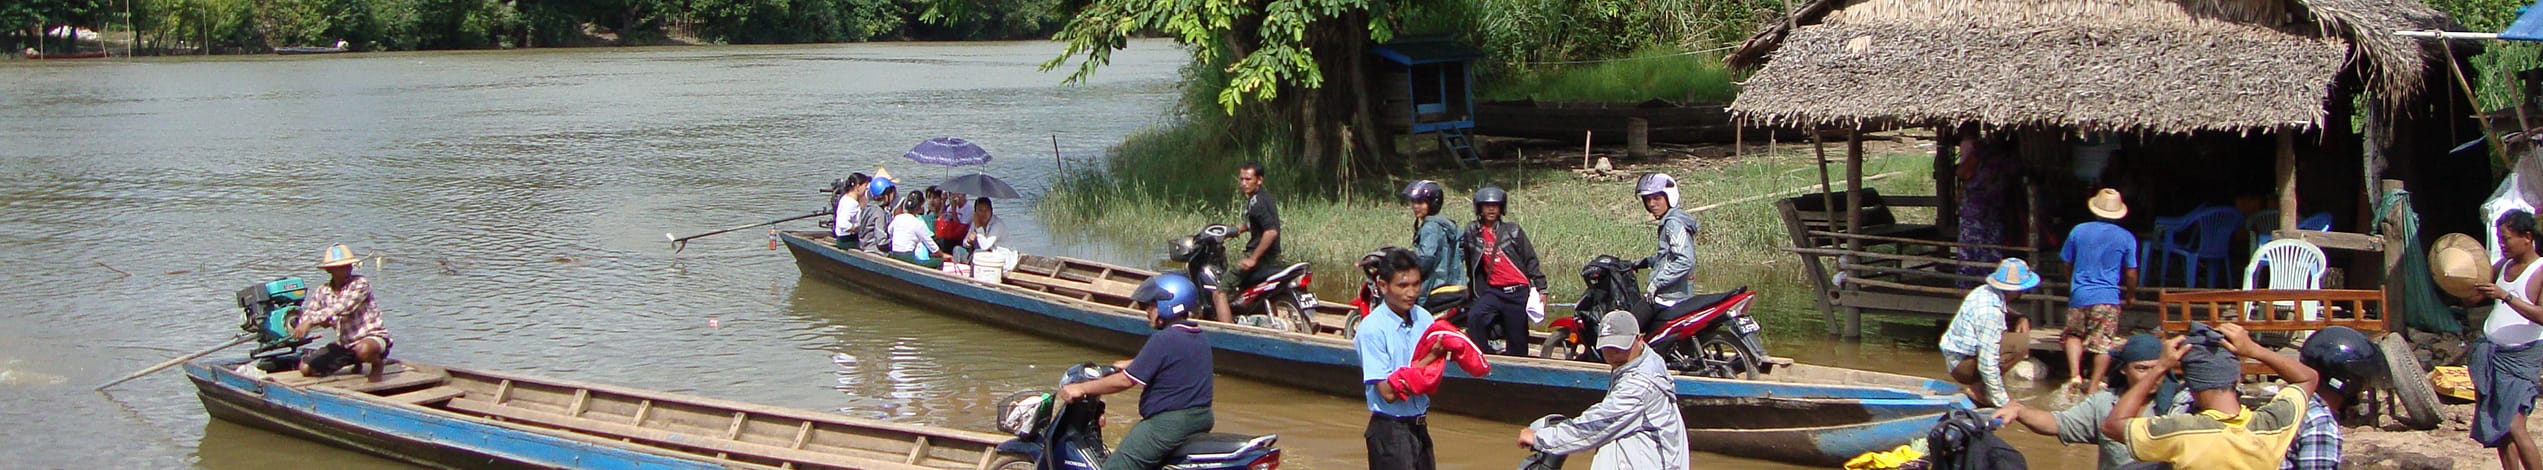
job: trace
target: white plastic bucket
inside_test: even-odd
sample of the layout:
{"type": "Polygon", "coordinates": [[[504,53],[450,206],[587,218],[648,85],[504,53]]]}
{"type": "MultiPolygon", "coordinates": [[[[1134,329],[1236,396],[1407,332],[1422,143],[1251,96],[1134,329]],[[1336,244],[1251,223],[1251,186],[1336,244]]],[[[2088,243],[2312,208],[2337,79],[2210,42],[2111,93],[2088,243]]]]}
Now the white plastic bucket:
{"type": "Polygon", "coordinates": [[[1003,274],[1013,259],[1011,252],[1000,250],[993,250],[972,254],[972,270],[971,275],[974,280],[988,284],[1001,284],[1003,280],[1003,274]]]}

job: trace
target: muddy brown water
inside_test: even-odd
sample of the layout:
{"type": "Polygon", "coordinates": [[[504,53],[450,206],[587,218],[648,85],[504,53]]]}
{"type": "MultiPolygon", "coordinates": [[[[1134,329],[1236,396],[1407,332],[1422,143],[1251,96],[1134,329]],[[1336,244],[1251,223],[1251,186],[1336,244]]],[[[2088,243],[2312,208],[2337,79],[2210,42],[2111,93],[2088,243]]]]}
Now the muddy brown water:
{"type": "MultiPolygon", "coordinates": [[[[324,275],[310,267],[322,246],[337,240],[385,258],[372,272],[400,357],[820,410],[901,422],[992,430],[991,401],[1016,389],[1050,387],[1062,365],[1118,355],[901,306],[800,274],[787,256],[753,232],[706,239],[675,256],[661,237],[819,210],[818,185],[884,163],[908,181],[931,181],[949,172],[900,160],[899,153],[926,136],[959,135],[981,142],[999,157],[986,168],[1036,198],[1056,166],[1096,164],[1105,145],[1167,119],[1181,51],[1149,40],[1124,51],[1089,84],[1068,86],[1033,67],[1058,51],[1053,43],[954,43],[550,50],[1,63],[0,202],[1,303],[18,306],[0,319],[0,443],[0,461],[13,468],[118,467],[394,467],[398,463],[207,418],[188,383],[174,369],[97,394],[88,387],[164,359],[218,343],[237,333],[232,292],[265,278],[324,275]],[[1053,134],[1067,162],[1053,160],[1053,134]]],[[[1218,385],[1221,431],[1281,433],[1290,468],[1359,468],[1364,411],[1358,400],[1228,378],[1218,385]]],[[[1930,347],[1817,340],[1814,314],[1789,280],[1767,288],[1775,352],[1801,360],[1932,376],[1930,347]]],[[[1493,468],[1516,465],[1515,425],[1442,415],[1432,422],[1443,468],[1493,468]]],[[[1135,264],[1151,263],[1156,245],[1044,231],[1023,200],[1000,205],[1020,249],[1135,264]]],[[[2087,468],[2092,450],[2016,436],[2035,463],[2087,468]]],[[[1700,454],[1702,467],[1775,468],[1776,464],[1700,454]]]]}

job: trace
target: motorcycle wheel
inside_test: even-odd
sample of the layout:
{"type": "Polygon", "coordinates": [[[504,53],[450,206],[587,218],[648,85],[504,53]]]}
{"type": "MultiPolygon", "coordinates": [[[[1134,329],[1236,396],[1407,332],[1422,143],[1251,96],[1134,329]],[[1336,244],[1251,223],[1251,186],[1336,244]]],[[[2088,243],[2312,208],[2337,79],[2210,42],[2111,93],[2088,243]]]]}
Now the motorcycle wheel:
{"type": "Polygon", "coordinates": [[[1727,329],[1717,328],[1700,334],[1695,345],[1696,359],[1703,365],[1696,374],[1709,377],[1756,380],[1759,369],[1759,354],[1751,350],[1727,329]]]}
{"type": "Polygon", "coordinates": [[[1291,331],[1300,333],[1313,334],[1319,329],[1294,300],[1283,299],[1273,301],[1270,306],[1270,314],[1275,318],[1286,320],[1290,323],[1291,331]]]}
{"type": "Polygon", "coordinates": [[[1550,359],[1565,360],[1572,359],[1570,352],[1574,346],[1570,340],[1570,334],[1566,329],[1556,328],[1549,332],[1538,353],[1538,357],[1550,359]]]}
{"type": "Polygon", "coordinates": [[[997,461],[987,468],[998,470],[1031,470],[1035,469],[1035,462],[1010,456],[1002,456],[997,461]]]}
{"type": "Polygon", "coordinates": [[[1356,338],[1356,326],[1365,315],[1355,315],[1347,316],[1344,324],[1341,329],[1341,334],[1343,338],[1348,339],[1356,338]]]}

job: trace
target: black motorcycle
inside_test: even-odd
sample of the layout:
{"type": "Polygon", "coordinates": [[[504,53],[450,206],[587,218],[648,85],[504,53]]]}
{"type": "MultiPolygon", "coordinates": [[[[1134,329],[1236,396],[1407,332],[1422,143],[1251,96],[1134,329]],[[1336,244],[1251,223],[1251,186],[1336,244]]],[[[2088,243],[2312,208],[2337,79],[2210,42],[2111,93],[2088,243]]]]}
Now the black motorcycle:
{"type": "Polygon", "coordinates": [[[1550,332],[1540,353],[1541,357],[1598,362],[1597,351],[1585,346],[1595,337],[1600,319],[1608,312],[1621,310],[1633,313],[1640,322],[1641,339],[1654,352],[1659,353],[1672,370],[1705,377],[1755,379],[1772,368],[1763,344],[1761,326],[1745,312],[1758,294],[1743,287],[1724,292],[1694,296],[1665,308],[1640,292],[1636,271],[1639,267],[1606,254],[1584,265],[1581,275],[1586,289],[1583,297],[1575,306],[1573,316],[1549,322],[1550,332]]]}
{"type": "MultiPolygon", "coordinates": [[[[1305,310],[1316,305],[1316,299],[1309,289],[1313,276],[1307,263],[1295,263],[1277,271],[1261,282],[1229,296],[1230,319],[1239,323],[1304,333],[1315,333],[1318,327],[1305,310]]],[[[1221,224],[1212,224],[1203,228],[1196,234],[1178,239],[1169,244],[1170,259],[1186,263],[1186,275],[1210,293],[1219,290],[1221,277],[1227,270],[1225,239],[1232,234],[1234,228],[1221,224]]],[[[1204,303],[1201,318],[1217,319],[1214,303],[1204,303]]]]}
{"type": "MultiPolygon", "coordinates": [[[[1047,392],[1028,392],[1012,396],[1001,403],[999,429],[1018,437],[998,445],[998,453],[1019,458],[997,468],[1004,470],[1100,469],[1109,455],[1102,433],[1102,419],[1106,405],[1099,397],[1084,397],[1069,403],[1054,403],[1057,395],[1047,392]]],[[[1251,435],[1224,433],[1203,433],[1194,437],[1168,454],[1164,461],[1164,468],[1179,470],[1266,470],[1279,468],[1282,451],[1274,446],[1278,439],[1277,434],[1251,435]]],[[[1063,372],[1062,385],[1091,381],[1120,372],[1117,368],[1088,362],[1072,366],[1063,372]]]]}

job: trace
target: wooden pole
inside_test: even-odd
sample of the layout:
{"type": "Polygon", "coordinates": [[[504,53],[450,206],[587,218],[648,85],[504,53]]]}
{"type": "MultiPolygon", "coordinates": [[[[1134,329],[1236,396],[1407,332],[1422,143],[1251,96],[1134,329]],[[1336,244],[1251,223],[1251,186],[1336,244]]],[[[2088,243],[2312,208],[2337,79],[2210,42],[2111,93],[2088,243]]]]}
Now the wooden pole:
{"type": "MultiPolygon", "coordinates": [[[[2505,146],[2492,125],[2487,114],[2480,111],[2477,92],[2472,88],[2461,69],[2453,53],[2450,45],[2441,45],[2440,49],[2445,52],[2448,68],[2451,76],[2465,94],[2467,102],[2471,103],[2476,117],[2480,119],[2484,136],[2492,150],[2492,154],[2500,167],[2512,167],[2514,162],[2506,152],[2505,146]]],[[[2523,105],[2513,106],[2521,111],[2523,105]]],[[[2282,208],[2282,213],[2287,212],[2282,208]]]]}
{"type": "Polygon", "coordinates": [[[1059,144],[1056,139],[1056,134],[1052,134],[1050,137],[1054,151],[1055,166],[1059,172],[1058,176],[1063,178],[1066,177],[1066,170],[1064,160],[1061,154],[1059,144]]]}
{"type": "Polygon", "coordinates": [[[1582,155],[1583,162],[1582,167],[1587,168],[1592,168],[1591,154],[1591,150],[1594,134],[1594,130],[1584,130],[1584,141],[1582,155]]]}
{"type": "Polygon", "coordinates": [[[2296,188],[2296,163],[2294,150],[2295,126],[2283,126],[2278,129],[2278,146],[2276,170],[2279,205],[2278,209],[2279,219],[2277,226],[2279,231],[2286,232],[2295,230],[2299,217],[2296,188]]]}
{"type": "Polygon", "coordinates": [[[1958,184],[1956,170],[1956,156],[1959,138],[1955,126],[1945,125],[1934,128],[1937,135],[1933,176],[1939,203],[1936,208],[1935,226],[1941,229],[1941,233],[1957,233],[1957,210],[1958,184]]]}
{"type": "MultiPolygon", "coordinates": [[[[1860,127],[1848,130],[1847,151],[1847,179],[1848,183],[1845,231],[1850,234],[1861,234],[1862,224],[1861,220],[1863,199],[1863,150],[1860,127]]],[[[1862,334],[1862,309],[1848,305],[1843,334],[1844,338],[1860,338],[1862,334]]],[[[1847,252],[1858,253],[1863,251],[1863,239],[1855,238],[1847,241],[1847,252]]],[[[1857,277],[1852,270],[1841,270],[1850,280],[1857,277]]],[[[1844,257],[1842,264],[1852,264],[1856,262],[1852,256],[1844,257]]]]}

